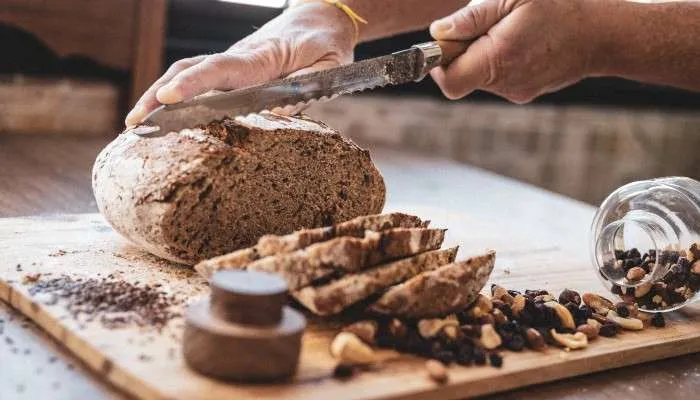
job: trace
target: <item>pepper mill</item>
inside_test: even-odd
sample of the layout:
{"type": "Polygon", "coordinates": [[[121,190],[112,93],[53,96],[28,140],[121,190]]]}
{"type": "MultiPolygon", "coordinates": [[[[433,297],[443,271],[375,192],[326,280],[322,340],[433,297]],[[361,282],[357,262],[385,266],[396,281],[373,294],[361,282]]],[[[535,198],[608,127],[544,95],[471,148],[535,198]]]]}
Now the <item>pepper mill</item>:
{"type": "Polygon", "coordinates": [[[218,272],[211,278],[211,297],[192,304],[187,311],[183,342],[184,358],[190,367],[202,374],[220,379],[240,381],[274,381],[289,378],[295,373],[298,364],[302,334],[306,324],[305,319],[299,312],[285,305],[287,298],[287,286],[285,281],[277,275],[253,271],[227,270],[218,272]]]}

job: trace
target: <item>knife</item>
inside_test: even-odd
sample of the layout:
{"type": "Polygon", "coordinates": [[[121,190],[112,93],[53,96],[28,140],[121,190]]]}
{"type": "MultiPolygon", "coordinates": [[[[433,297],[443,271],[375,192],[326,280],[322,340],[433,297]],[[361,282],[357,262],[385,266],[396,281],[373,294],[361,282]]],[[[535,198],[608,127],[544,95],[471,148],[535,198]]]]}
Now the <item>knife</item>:
{"type": "Polygon", "coordinates": [[[280,107],[305,105],[310,102],[330,99],[338,96],[389,85],[395,85],[422,80],[432,68],[442,65],[446,65],[466,50],[470,42],[446,41],[433,41],[414,45],[411,48],[383,56],[293,77],[281,79],[253,86],[201,97],[175,104],[159,106],[141,122],[152,129],[137,129],[132,132],[145,137],[153,137],[162,136],[170,132],[205,124],[226,118],[233,118],[280,107]]]}

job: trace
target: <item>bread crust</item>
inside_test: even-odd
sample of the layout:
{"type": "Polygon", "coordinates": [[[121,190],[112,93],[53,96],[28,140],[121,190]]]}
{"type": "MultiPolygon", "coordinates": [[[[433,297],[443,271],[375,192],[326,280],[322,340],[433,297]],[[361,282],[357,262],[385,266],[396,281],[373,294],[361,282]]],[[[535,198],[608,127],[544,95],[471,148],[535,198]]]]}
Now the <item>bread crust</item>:
{"type": "Polygon", "coordinates": [[[205,127],[172,132],[162,137],[145,139],[130,132],[122,133],[100,153],[93,168],[93,188],[98,208],[115,230],[136,244],[154,254],[175,262],[189,264],[253,245],[264,234],[284,235],[301,228],[320,227],[368,214],[378,214],[384,206],[385,190],[383,179],[371,160],[368,153],[326,125],[304,117],[282,117],[270,113],[212,123],[205,127]]]}

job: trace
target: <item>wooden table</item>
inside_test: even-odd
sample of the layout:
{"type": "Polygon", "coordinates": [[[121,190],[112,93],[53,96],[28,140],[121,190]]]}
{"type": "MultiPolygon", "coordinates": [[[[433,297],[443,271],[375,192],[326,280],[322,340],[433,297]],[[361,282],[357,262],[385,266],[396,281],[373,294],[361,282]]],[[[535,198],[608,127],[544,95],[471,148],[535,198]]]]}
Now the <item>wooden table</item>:
{"type": "MultiPolygon", "coordinates": [[[[508,221],[510,230],[528,233],[544,242],[553,238],[579,246],[587,240],[587,232],[594,207],[476,169],[454,163],[408,155],[387,150],[375,150],[373,155],[384,175],[393,201],[420,198],[427,204],[457,211],[465,209],[508,221]]],[[[67,212],[92,212],[96,210],[90,188],[90,169],[96,153],[107,143],[105,139],[83,139],[0,136],[0,217],[67,212]]],[[[0,398],[50,398],[54,399],[99,398],[120,398],[124,396],[93,376],[74,358],[30,323],[0,302],[0,330],[8,333],[0,341],[0,361],[13,367],[0,369],[0,398]],[[4,339],[10,336],[14,340],[10,343],[4,339]]],[[[669,398],[694,398],[700,387],[700,353],[536,386],[493,396],[497,398],[529,399],[590,398],[598,399],[621,398],[650,399],[665,396],[669,398]]]]}

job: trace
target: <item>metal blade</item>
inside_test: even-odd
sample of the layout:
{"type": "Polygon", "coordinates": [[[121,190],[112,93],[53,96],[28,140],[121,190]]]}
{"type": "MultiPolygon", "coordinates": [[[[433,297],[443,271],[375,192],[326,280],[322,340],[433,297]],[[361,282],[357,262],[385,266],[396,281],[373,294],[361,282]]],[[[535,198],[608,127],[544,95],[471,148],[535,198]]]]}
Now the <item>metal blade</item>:
{"type": "Polygon", "coordinates": [[[312,101],[332,98],[337,96],[388,85],[396,85],[420,79],[424,63],[421,50],[413,48],[392,54],[308,74],[278,80],[259,85],[204,97],[172,105],[161,106],[146,117],[143,124],[160,127],[158,131],[148,130],[144,132],[143,136],[159,136],[186,128],[190,128],[217,120],[242,116],[279,107],[305,105],[312,101]]]}

